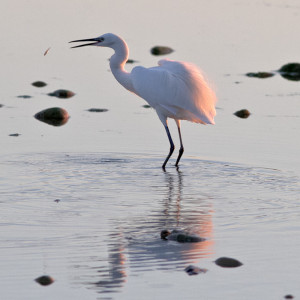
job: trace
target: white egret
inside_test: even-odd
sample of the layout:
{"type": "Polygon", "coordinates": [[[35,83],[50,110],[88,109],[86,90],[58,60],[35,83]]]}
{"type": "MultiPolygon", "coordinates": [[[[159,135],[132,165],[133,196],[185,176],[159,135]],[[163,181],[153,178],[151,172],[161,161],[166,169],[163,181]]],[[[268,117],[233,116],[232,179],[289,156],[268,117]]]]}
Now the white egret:
{"type": "Polygon", "coordinates": [[[126,71],[124,67],[129,55],[129,50],[125,41],[120,37],[114,34],[108,33],[95,38],[76,40],[69,42],[91,42],[72,47],[73,48],[88,46],[96,46],[112,48],[115,52],[110,59],[110,67],[113,74],[117,81],[128,90],[134,93],[147,101],[150,106],[155,109],[158,116],[165,128],[170,144],[170,151],[162,166],[164,170],[167,163],[175,148],[168,126],[168,118],[174,119],[177,125],[180,141],[180,148],[178,157],[175,164],[177,167],[184,150],[180,128],[180,120],[186,120],[197,123],[206,124],[214,124],[215,109],[216,97],[214,92],[209,86],[201,72],[195,65],[185,62],[174,61],[166,59],[160,60],[157,67],[145,68],[141,66],[134,67],[130,73],[126,71]]]}

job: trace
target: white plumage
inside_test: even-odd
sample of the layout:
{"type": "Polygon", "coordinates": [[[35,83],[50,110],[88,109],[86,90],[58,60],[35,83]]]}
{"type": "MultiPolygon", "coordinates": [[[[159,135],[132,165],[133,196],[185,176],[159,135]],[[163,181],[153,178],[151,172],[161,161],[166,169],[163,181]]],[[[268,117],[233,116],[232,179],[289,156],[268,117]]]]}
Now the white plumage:
{"type": "Polygon", "coordinates": [[[168,118],[184,120],[205,124],[214,124],[215,108],[216,99],[215,95],[208,85],[198,68],[192,64],[184,62],[179,62],[165,59],[159,61],[159,66],[151,68],[136,67],[132,70],[131,75],[133,85],[135,93],[147,101],[158,113],[163,115],[168,118]]]}

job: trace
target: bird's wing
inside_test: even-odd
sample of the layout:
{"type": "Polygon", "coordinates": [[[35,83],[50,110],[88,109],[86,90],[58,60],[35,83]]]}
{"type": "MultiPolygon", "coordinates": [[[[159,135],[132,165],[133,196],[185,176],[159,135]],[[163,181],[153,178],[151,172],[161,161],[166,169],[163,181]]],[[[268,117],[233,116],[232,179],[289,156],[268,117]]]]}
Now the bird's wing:
{"type": "Polygon", "coordinates": [[[132,82],[135,90],[138,95],[146,100],[153,108],[171,118],[187,120],[200,123],[204,123],[214,124],[213,119],[215,115],[215,96],[200,72],[196,67],[191,64],[166,60],[160,60],[158,67],[149,68],[139,67],[135,67],[131,73],[132,82]]]}

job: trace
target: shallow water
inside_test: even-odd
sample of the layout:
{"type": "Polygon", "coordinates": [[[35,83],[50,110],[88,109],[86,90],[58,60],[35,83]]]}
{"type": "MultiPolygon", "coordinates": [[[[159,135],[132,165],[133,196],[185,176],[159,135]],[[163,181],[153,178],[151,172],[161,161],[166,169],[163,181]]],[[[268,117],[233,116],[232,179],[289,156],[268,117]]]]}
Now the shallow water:
{"type": "Polygon", "coordinates": [[[42,292],[31,279],[40,274],[50,274],[57,280],[42,298],[51,298],[62,290],[72,299],[92,299],[98,294],[104,294],[106,298],[115,298],[120,292],[125,297],[138,299],[144,290],[151,290],[151,298],[172,290],[183,297],[194,298],[195,293],[217,300],[220,296],[237,297],[246,294],[248,298],[270,298],[299,289],[296,280],[299,241],[297,237],[299,222],[299,178],[289,172],[253,167],[230,163],[186,158],[184,166],[178,169],[170,166],[166,172],[160,171],[158,158],[140,155],[97,153],[36,153],[31,155],[9,155],[0,165],[6,176],[2,178],[1,209],[2,215],[1,222],[2,252],[1,261],[4,291],[14,299],[20,299],[23,292],[31,299],[38,299],[42,292]],[[171,241],[167,242],[160,239],[160,230],[176,228],[187,229],[207,239],[204,243],[182,244],[171,241]],[[219,269],[212,261],[223,255],[236,257],[245,264],[238,270],[219,269]],[[193,279],[183,271],[189,263],[208,268],[209,272],[193,279]],[[262,285],[252,292],[248,285],[262,285]],[[232,283],[239,289],[232,292],[232,283]],[[221,289],[215,292],[216,285],[221,289]]]}
{"type": "MultiPolygon", "coordinates": [[[[299,297],[299,208],[300,182],[299,135],[300,121],[299,82],[286,80],[277,74],[269,79],[247,78],[244,73],[260,71],[275,71],[288,62],[299,62],[299,41],[298,36],[300,5],[294,0],[254,1],[194,1],[187,7],[184,2],[156,1],[147,4],[140,1],[125,2],[117,1],[113,7],[110,1],[48,1],[3,2],[0,30],[3,42],[0,75],[3,85],[0,96],[0,201],[1,299],[199,299],[283,299],[288,293],[299,297]],[[218,97],[216,126],[202,126],[182,121],[182,129],[185,152],[178,170],[173,166],[175,158],[170,160],[165,173],[161,166],[169,147],[165,132],[154,111],[143,107],[145,103],[119,86],[108,70],[110,50],[93,48],[69,49],[68,40],[97,36],[106,32],[114,32],[123,36],[130,46],[131,58],[146,66],[156,65],[158,58],[150,55],[150,48],[161,43],[176,50],[168,58],[191,61],[202,67],[215,86],[218,97]],[[65,108],[71,117],[64,126],[54,127],[38,121],[32,115],[54,105],[65,108]],[[184,228],[207,239],[204,243],[186,244],[160,240],[160,230],[184,228]],[[212,262],[222,255],[241,260],[244,266],[234,269],[222,269],[212,262]],[[68,99],[57,99],[46,95],[60,88],[72,90],[77,95],[68,99]],[[189,277],[183,269],[191,264],[208,269],[207,273],[189,277]],[[48,287],[39,286],[33,279],[44,274],[52,276],[56,281],[48,287]],[[232,114],[245,107],[252,113],[248,119],[240,119],[232,114]],[[40,90],[30,85],[37,80],[45,80],[48,85],[40,90]],[[88,112],[90,108],[109,109],[101,113],[88,112]],[[16,98],[21,95],[29,95],[33,98],[16,98]]],[[[170,122],[174,143],[178,146],[177,128],[170,122]]],[[[128,70],[138,64],[127,65],[128,70]]]]}

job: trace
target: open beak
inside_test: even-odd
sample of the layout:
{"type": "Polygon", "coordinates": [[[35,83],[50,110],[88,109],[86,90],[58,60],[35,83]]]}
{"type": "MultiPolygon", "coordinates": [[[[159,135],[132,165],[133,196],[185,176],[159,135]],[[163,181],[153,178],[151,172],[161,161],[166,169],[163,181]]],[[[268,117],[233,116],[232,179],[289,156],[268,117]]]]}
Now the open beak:
{"type": "Polygon", "coordinates": [[[89,42],[93,41],[92,43],[88,43],[84,44],[71,47],[72,48],[76,48],[86,46],[96,45],[99,41],[98,39],[94,38],[90,39],[84,39],[71,41],[68,43],[79,42],[89,42]]]}

